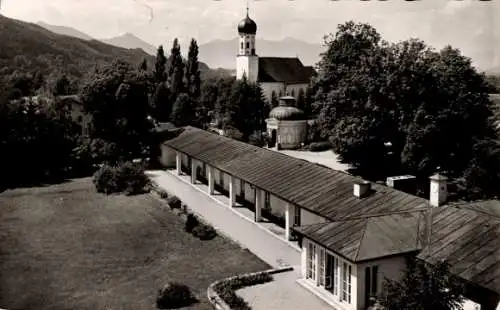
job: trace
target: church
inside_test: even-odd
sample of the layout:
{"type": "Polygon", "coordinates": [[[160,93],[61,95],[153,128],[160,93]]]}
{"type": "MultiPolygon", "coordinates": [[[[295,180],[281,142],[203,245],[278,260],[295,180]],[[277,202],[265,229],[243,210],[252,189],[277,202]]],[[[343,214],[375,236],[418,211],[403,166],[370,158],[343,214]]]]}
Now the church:
{"type": "Polygon", "coordinates": [[[236,79],[242,79],[245,75],[249,81],[253,83],[258,82],[261,86],[264,95],[267,100],[271,101],[273,94],[278,98],[284,96],[291,96],[297,99],[299,94],[300,90],[305,91],[314,72],[313,66],[304,66],[298,58],[278,57],[258,57],[256,50],[256,39],[257,25],[249,16],[247,7],[247,15],[238,25],[239,43],[236,61],[236,79]]]}

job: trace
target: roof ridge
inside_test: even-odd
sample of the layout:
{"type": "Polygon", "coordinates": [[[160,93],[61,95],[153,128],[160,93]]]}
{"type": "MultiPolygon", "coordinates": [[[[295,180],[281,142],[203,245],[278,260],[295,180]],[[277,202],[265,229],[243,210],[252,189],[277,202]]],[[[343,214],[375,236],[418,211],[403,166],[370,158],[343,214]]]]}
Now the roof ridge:
{"type": "Polygon", "coordinates": [[[366,231],[367,231],[367,227],[369,223],[368,218],[366,218],[365,220],[364,218],[365,224],[363,225],[365,225],[360,239],[358,247],[356,251],[355,260],[356,262],[359,258],[359,255],[362,244],[365,237],[366,231]]]}
{"type": "MultiPolygon", "coordinates": [[[[292,160],[299,161],[303,163],[310,164],[319,167],[325,171],[337,173],[345,175],[350,177],[354,179],[365,180],[358,176],[353,175],[347,172],[330,168],[323,165],[300,158],[298,158],[279,152],[265,148],[256,146],[248,143],[217,134],[217,133],[207,131],[196,127],[190,126],[185,126],[196,130],[209,133],[215,136],[221,137],[224,139],[234,141],[239,144],[243,144],[251,147],[257,150],[264,150],[267,152],[271,152],[279,156],[288,158],[292,160]]],[[[415,195],[413,195],[403,191],[400,191],[389,186],[375,183],[370,181],[373,186],[379,186],[389,190],[390,191],[396,191],[400,192],[405,195],[411,196],[423,200],[427,201],[426,199],[415,195]]]]}

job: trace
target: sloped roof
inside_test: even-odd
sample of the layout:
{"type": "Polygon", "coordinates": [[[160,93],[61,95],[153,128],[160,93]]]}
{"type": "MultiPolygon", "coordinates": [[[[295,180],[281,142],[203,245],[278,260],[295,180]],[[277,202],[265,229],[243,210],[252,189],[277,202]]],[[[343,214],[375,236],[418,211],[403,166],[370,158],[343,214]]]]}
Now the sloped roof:
{"type": "Polygon", "coordinates": [[[432,233],[429,246],[423,249],[417,257],[432,264],[442,260],[447,260],[450,265],[450,272],[470,282],[481,286],[495,292],[500,293],[500,218],[472,209],[467,206],[447,206],[433,209],[432,224],[432,233]]]}
{"type": "Polygon", "coordinates": [[[165,141],[165,145],[204,162],[257,187],[269,192],[285,201],[303,208],[328,219],[335,221],[347,218],[366,217],[385,214],[421,210],[429,205],[427,200],[382,185],[372,184],[372,193],[366,197],[361,199],[353,196],[353,183],[363,181],[362,179],[340,171],[336,171],[326,167],[274,151],[261,148],[199,129],[191,127],[185,127],[183,131],[175,138],[165,141]]]}
{"type": "Polygon", "coordinates": [[[309,83],[313,71],[312,67],[305,67],[298,58],[270,57],[259,57],[259,69],[258,78],[259,82],[283,82],[289,84],[300,84],[309,83]]]}
{"type": "Polygon", "coordinates": [[[423,227],[423,217],[421,212],[409,212],[407,213],[393,214],[368,218],[316,224],[298,227],[293,228],[296,232],[316,242],[353,262],[359,262],[400,254],[414,252],[420,250],[420,240],[419,242],[420,231],[423,227]]]}

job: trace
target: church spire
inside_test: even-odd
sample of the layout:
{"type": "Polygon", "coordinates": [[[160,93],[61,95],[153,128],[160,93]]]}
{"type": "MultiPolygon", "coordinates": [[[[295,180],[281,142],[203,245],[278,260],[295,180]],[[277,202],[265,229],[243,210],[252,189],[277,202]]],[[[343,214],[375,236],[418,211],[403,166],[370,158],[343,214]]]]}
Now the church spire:
{"type": "Polygon", "coordinates": [[[249,0],[246,0],[246,16],[249,17],[249,0]]]}

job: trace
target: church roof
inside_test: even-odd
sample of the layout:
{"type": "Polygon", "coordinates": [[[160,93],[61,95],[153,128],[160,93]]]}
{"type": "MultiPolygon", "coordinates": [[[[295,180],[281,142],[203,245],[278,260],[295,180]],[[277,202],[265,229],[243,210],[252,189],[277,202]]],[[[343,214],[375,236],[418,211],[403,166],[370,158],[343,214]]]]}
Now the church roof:
{"type": "Polygon", "coordinates": [[[297,58],[271,57],[259,57],[259,74],[258,78],[259,82],[283,82],[289,84],[308,84],[313,73],[313,68],[304,66],[301,61],[297,58]]]}

